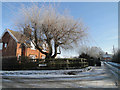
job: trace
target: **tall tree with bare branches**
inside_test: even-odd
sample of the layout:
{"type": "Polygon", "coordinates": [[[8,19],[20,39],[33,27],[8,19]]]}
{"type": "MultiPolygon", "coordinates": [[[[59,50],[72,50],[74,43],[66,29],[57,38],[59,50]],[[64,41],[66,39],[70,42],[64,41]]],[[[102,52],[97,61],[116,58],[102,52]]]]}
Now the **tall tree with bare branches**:
{"type": "Polygon", "coordinates": [[[96,58],[100,58],[104,55],[104,51],[99,47],[93,46],[94,47],[82,46],[79,51],[79,55],[84,54],[85,54],[91,57],[96,58]]]}
{"type": "Polygon", "coordinates": [[[36,49],[37,49],[42,53],[46,55],[46,58],[55,58],[57,56],[58,52],[58,47],[60,47],[66,49],[70,48],[72,47],[72,43],[76,43],[80,40],[83,40],[86,35],[86,26],[85,28],[83,24],[80,20],[76,20],[71,16],[66,14],[62,14],[58,12],[58,11],[55,7],[51,5],[47,6],[38,7],[38,5],[33,5],[29,7],[23,7],[21,10],[21,15],[23,16],[19,17],[23,20],[22,21],[18,20],[20,21],[16,22],[17,26],[23,31],[26,31],[26,33],[24,33],[31,41],[34,45],[36,49]],[[43,43],[45,43],[47,48],[47,51],[43,50],[43,43]]]}

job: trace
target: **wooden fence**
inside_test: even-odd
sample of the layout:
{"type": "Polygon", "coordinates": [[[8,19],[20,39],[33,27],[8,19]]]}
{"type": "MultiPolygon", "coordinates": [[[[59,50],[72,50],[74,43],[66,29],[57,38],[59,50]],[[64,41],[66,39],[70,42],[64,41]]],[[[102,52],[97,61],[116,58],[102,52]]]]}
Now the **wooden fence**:
{"type": "MultiPolygon", "coordinates": [[[[88,65],[87,59],[81,58],[62,58],[64,59],[60,58],[56,58],[58,59],[50,59],[46,60],[42,59],[38,59],[32,60],[38,62],[40,64],[48,64],[45,66],[49,69],[68,69],[81,68],[87,67],[88,65]]],[[[39,68],[41,68],[40,66],[39,68]]]]}

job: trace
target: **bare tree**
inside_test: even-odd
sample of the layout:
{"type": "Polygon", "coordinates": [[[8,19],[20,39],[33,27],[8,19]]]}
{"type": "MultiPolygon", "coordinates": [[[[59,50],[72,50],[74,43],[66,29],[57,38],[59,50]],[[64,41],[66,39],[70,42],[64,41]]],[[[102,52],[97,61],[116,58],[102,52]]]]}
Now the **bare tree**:
{"type": "Polygon", "coordinates": [[[103,53],[104,54],[103,50],[99,47],[94,47],[82,46],[80,49],[79,54],[81,55],[83,53],[89,55],[89,56],[94,58],[98,58],[102,57],[103,53]]]}
{"type": "Polygon", "coordinates": [[[118,63],[120,63],[120,59],[119,61],[120,55],[120,49],[118,48],[119,49],[116,48],[115,52],[112,57],[112,61],[118,63]]]}
{"type": "Polygon", "coordinates": [[[64,14],[59,13],[55,7],[51,5],[47,6],[38,7],[38,5],[34,5],[30,7],[23,7],[21,10],[21,17],[20,17],[22,21],[18,20],[20,21],[16,22],[18,28],[25,32],[24,34],[29,38],[36,48],[37,49],[42,53],[46,55],[46,58],[55,58],[57,56],[58,52],[58,47],[63,47],[61,48],[67,49],[72,47],[72,43],[76,43],[75,44],[79,41],[77,40],[83,40],[86,35],[86,29],[88,28],[84,27],[84,26],[82,22],[78,20],[75,20],[72,16],[62,13],[64,14]],[[44,42],[47,50],[45,52],[43,49],[43,44],[44,42]]]}

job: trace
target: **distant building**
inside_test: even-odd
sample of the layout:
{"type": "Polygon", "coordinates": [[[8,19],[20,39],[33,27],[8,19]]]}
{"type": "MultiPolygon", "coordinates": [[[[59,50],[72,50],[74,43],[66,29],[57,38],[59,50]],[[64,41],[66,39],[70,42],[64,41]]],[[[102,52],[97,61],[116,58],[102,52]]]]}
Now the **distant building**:
{"type": "Polygon", "coordinates": [[[2,38],[2,42],[1,40],[2,46],[2,56],[17,56],[19,58],[21,56],[27,56],[34,59],[37,58],[41,59],[45,58],[45,55],[40,52],[39,50],[35,49],[35,48],[32,42],[24,35],[19,32],[15,31],[13,31],[8,29],[3,33],[2,38]]]}
{"type": "Polygon", "coordinates": [[[103,55],[102,59],[106,61],[111,61],[112,57],[112,54],[108,54],[107,52],[103,55]]]}

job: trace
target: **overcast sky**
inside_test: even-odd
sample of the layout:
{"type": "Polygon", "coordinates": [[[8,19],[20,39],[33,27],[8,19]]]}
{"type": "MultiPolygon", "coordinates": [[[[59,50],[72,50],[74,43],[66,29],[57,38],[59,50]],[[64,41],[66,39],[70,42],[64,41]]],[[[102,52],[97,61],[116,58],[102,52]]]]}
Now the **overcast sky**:
{"type": "MultiPolygon", "coordinates": [[[[81,18],[84,23],[88,28],[89,36],[88,35],[89,41],[90,42],[86,44],[89,46],[96,46],[101,47],[103,51],[110,53],[112,53],[113,44],[116,47],[118,47],[118,3],[116,2],[81,2],[74,2],[76,3],[70,2],[63,2],[61,3],[57,3],[58,7],[58,11],[61,12],[65,9],[69,10],[70,15],[71,15],[76,19],[81,18]]],[[[17,2],[13,3],[2,3],[2,32],[0,33],[0,37],[1,36],[5,29],[8,28],[14,30],[15,30],[14,23],[13,25],[13,20],[15,20],[17,14],[19,9],[21,8],[21,4],[28,5],[30,5],[30,3],[24,3],[17,2]]],[[[76,49],[67,51],[62,52],[62,56],[72,56],[70,55],[76,56],[78,54],[76,50],[77,48],[77,51],[79,47],[76,47],[76,49]]],[[[44,4],[40,2],[39,5],[44,4]]]]}

